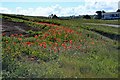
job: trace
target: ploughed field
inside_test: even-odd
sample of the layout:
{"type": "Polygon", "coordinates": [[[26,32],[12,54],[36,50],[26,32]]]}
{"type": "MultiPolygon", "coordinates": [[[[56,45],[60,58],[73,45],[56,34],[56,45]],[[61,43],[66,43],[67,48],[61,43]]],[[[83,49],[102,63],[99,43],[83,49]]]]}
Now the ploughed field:
{"type": "MultiPolygon", "coordinates": [[[[2,77],[5,78],[22,78],[20,77],[29,78],[94,78],[117,78],[119,73],[118,72],[118,57],[119,45],[118,43],[119,37],[114,37],[117,39],[113,39],[109,37],[104,35],[105,32],[109,35],[113,34],[116,35],[120,35],[117,30],[120,28],[116,28],[105,26],[91,26],[85,25],[82,23],[89,22],[93,22],[93,20],[72,19],[68,20],[53,19],[49,19],[40,17],[20,16],[12,15],[5,15],[5,14],[1,16],[2,22],[2,39],[0,43],[2,48],[2,77]],[[104,34],[102,34],[94,31],[97,30],[104,34]]],[[[104,22],[98,20],[97,23],[102,23],[104,22]]],[[[116,25],[117,21],[112,21],[114,25],[115,23],[116,25]]],[[[106,23],[111,23],[111,21],[106,21],[106,23]]]]}

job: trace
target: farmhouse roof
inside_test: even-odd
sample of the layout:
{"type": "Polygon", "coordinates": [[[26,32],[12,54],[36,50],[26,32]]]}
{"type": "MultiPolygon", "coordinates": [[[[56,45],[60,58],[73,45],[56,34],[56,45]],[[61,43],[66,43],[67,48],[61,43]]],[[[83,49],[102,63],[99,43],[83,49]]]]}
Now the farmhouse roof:
{"type": "Polygon", "coordinates": [[[120,15],[120,12],[107,12],[105,13],[101,13],[104,14],[110,14],[119,13],[120,15]]]}

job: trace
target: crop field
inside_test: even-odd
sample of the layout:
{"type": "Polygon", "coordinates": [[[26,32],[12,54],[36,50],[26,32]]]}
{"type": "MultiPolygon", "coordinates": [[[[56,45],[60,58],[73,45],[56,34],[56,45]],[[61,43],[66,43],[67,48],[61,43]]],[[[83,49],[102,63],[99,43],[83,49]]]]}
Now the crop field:
{"type": "Polygon", "coordinates": [[[120,49],[119,41],[120,39],[120,35],[118,31],[119,27],[117,28],[108,26],[104,26],[86,25],[82,23],[100,23],[115,24],[119,24],[117,20],[96,20],[90,19],[92,20],[80,19],[70,19],[66,20],[58,19],[50,19],[42,17],[23,16],[15,15],[9,15],[5,14],[0,16],[2,20],[2,39],[0,42],[0,44],[2,48],[2,77],[5,78],[118,78],[119,73],[118,70],[119,65],[118,62],[118,52],[120,49]]]}

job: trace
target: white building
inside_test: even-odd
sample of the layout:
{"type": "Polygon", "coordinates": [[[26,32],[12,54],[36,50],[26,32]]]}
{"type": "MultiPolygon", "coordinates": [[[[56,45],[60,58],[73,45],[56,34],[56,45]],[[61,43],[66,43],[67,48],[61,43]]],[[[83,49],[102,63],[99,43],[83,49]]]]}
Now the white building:
{"type": "Polygon", "coordinates": [[[48,17],[52,19],[54,15],[52,14],[48,16],[48,17]]]}
{"type": "Polygon", "coordinates": [[[102,19],[120,19],[120,12],[105,12],[107,13],[102,13],[102,19]]]}

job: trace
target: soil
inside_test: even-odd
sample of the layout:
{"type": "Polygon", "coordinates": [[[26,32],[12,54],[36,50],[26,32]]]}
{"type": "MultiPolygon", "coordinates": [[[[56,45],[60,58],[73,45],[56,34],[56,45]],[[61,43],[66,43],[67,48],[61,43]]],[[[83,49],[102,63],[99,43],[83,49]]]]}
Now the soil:
{"type": "Polygon", "coordinates": [[[2,20],[2,33],[6,33],[6,36],[10,36],[12,34],[19,34],[28,35],[26,32],[30,30],[35,31],[41,31],[39,30],[41,29],[32,27],[25,25],[27,24],[20,22],[16,22],[18,23],[10,21],[2,20]]]}

